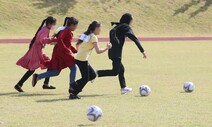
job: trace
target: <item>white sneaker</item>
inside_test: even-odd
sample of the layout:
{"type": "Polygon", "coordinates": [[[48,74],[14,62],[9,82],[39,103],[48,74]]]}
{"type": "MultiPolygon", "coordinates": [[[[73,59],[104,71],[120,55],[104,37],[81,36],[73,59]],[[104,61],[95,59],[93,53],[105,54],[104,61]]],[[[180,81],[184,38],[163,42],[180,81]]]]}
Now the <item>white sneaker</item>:
{"type": "Polygon", "coordinates": [[[127,94],[131,92],[132,92],[132,88],[126,87],[121,89],[121,93],[122,95],[127,94]]]}

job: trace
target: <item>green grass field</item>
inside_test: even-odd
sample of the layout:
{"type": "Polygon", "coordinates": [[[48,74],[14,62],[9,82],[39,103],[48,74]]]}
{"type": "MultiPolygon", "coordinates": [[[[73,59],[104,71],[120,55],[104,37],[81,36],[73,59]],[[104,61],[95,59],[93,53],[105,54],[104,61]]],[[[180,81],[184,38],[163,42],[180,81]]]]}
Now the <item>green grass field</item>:
{"type": "MultiPolygon", "coordinates": [[[[58,88],[52,91],[45,91],[41,89],[42,81],[33,89],[31,85],[31,78],[25,83],[24,87],[25,93],[21,94],[17,93],[13,88],[14,86],[26,70],[15,65],[16,61],[26,52],[28,45],[24,44],[0,44],[0,65],[1,71],[0,75],[1,79],[0,92],[0,127],[89,127],[212,127],[212,94],[211,90],[212,78],[212,61],[211,57],[212,53],[212,45],[210,41],[197,41],[193,42],[144,42],[144,46],[148,54],[148,59],[144,60],[134,44],[128,42],[125,47],[123,62],[126,69],[126,74],[127,84],[135,90],[129,95],[120,96],[119,85],[117,77],[103,78],[97,78],[93,84],[88,83],[81,95],[82,99],[73,101],[69,100],[67,91],[68,85],[68,76],[69,70],[65,69],[60,76],[51,79],[51,84],[58,88]],[[86,108],[91,105],[97,105],[103,109],[103,116],[101,120],[95,123],[88,121],[86,117],[86,108]],[[141,84],[146,84],[151,87],[152,91],[151,95],[147,97],[140,97],[138,93],[138,89],[141,84]],[[184,93],[182,88],[185,81],[193,81],[196,85],[196,90],[192,93],[184,93]]],[[[103,69],[110,68],[111,64],[107,57],[106,53],[103,55],[97,55],[93,52],[90,61],[91,65],[96,69],[103,69]]],[[[47,46],[45,52],[50,55],[53,47],[47,46]]],[[[37,72],[41,72],[39,69],[37,72]]]]}
{"type": "Polygon", "coordinates": [[[211,36],[212,32],[212,23],[211,25],[212,17],[212,0],[177,0],[173,1],[167,0],[159,0],[161,1],[153,0],[0,0],[0,38],[32,38],[42,21],[46,17],[50,15],[55,16],[58,20],[58,26],[62,25],[63,21],[66,16],[74,16],[79,19],[79,26],[76,32],[76,37],[80,34],[85,31],[92,20],[97,20],[103,23],[103,32],[101,36],[108,37],[108,32],[111,28],[110,23],[112,21],[119,21],[122,14],[128,12],[133,14],[134,18],[134,22],[133,26],[136,35],[141,36],[211,36]]]}

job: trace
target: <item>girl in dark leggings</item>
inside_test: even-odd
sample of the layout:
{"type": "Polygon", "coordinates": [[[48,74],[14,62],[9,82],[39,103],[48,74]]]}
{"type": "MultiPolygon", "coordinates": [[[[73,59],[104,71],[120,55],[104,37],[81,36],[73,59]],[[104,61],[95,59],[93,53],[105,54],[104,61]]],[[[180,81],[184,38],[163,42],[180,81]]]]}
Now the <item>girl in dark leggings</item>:
{"type": "MultiPolygon", "coordinates": [[[[55,42],[58,40],[55,38],[50,38],[49,36],[50,30],[55,28],[56,23],[56,19],[53,17],[50,16],[43,20],[43,21],[41,25],[37,31],[35,35],[30,44],[29,50],[27,52],[22,58],[18,60],[16,64],[23,67],[24,68],[29,70],[23,75],[23,76],[20,80],[15,86],[14,88],[19,92],[24,92],[22,88],[23,85],[26,80],[34,73],[36,69],[40,68],[45,69],[43,68],[47,68],[43,65],[50,60],[42,51],[42,48],[47,44],[49,44],[53,42],[55,42]],[[45,26],[42,25],[46,24],[45,25],[45,26]]],[[[45,78],[47,79],[44,81],[43,89],[54,89],[54,87],[48,85],[49,81],[49,78],[45,78]]]]}
{"type": "Polygon", "coordinates": [[[75,58],[77,66],[79,67],[82,77],[82,78],[70,84],[69,94],[70,93],[69,99],[80,99],[80,97],[78,97],[78,95],[82,90],[89,80],[90,82],[96,78],[96,74],[94,70],[90,65],[88,62],[89,57],[94,47],[98,55],[106,51],[111,48],[111,44],[109,42],[106,47],[106,48],[103,49],[99,48],[97,35],[99,35],[101,30],[101,25],[99,22],[95,21],[93,21],[89,26],[86,32],[80,36],[80,38],[78,41],[77,45],[78,51],[75,58]]]}
{"type": "Polygon", "coordinates": [[[120,22],[114,22],[110,23],[113,25],[117,25],[110,31],[110,41],[112,45],[112,48],[108,51],[109,57],[112,61],[112,66],[113,66],[112,70],[99,70],[96,72],[98,76],[98,77],[113,76],[117,76],[118,74],[121,90],[121,94],[126,94],[131,92],[132,90],[132,88],[127,87],[124,75],[125,69],[122,63],[122,52],[123,46],[125,42],[125,37],[127,37],[134,41],[137,46],[142,54],[143,54],[143,57],[146,58],[146,54],[145,54],[144,50],[139,41],[134,34],[132,29],[130,27],[131,23],[132,25],[133,18],[131,14],[127,13],[121,17],[120,22]]]}

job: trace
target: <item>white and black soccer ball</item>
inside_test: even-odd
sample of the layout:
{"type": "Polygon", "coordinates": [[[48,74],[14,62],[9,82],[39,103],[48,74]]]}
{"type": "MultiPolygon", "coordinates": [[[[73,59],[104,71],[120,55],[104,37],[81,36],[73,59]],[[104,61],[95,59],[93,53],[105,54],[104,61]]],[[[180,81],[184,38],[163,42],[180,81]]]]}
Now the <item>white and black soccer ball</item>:
{"type": "Polygon", "coordinates": [[[102,112],[101,108],[100,108],[97,106],[93,105],[93,106],[88,107],[87,112],[87,116],[88,120],[93,121],[94,122],[99,120],[102,116],[102,112]]]}
{"type": "Polygon", "coordinates": [[[141,96],[146,96],[150,95],[151,91],[150,87],[146,85],[142,85],[141,87],[140,85],[139,92],[141,96]]]}
{"type": "Polygon", "coordinates": [[[191,82],[185,82],[183,87],[185,92],[193,92],[195,88],[195,85],[191,82]]]}

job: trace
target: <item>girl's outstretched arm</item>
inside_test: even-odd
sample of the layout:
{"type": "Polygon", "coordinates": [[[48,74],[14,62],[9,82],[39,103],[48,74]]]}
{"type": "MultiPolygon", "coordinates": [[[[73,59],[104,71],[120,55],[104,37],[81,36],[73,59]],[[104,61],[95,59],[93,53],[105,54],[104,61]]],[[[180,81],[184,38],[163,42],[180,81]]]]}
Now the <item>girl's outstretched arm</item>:
{"type": "Polygon", "coordinates": [[[141,53],[142,53],[144,58],[148,58],[147,57],[143,48],[144,47],[142,47],[140,42],[134,34],[134,33],[130,27],[129,30],[126,32],[126,36],[134,42],[135,42],[135,43],[139,49],[141,53]]]}
{"type": "Polygon", "coordinates": [[[41,44],[49,44],[53,42],[56,42],[57,40],[57,38],[53,38],[49,37],[49,31],[45,30],[44,29],[39,37],[39,40],[41,44]]]}
{"type": "Polygon", "coordinates": [[[57,42],[57,40],[58,39],[49,37],[49,32],[47,31],[45,31],[40,35],[39,40],[42,44],[49,44],[53,42],[57,42]]]}
{"type": "Polygon", "coordinates": [[[109,49],[113,47],[112,46],[110,43],[107,43],[106,48],[100,48],[98,43],[96,42],[94,43],[94,47],[95,49],[97,54],[99,54],[103,53],[109,49]]]}

